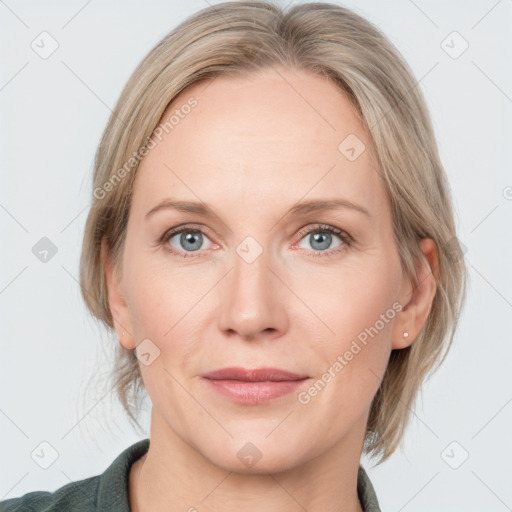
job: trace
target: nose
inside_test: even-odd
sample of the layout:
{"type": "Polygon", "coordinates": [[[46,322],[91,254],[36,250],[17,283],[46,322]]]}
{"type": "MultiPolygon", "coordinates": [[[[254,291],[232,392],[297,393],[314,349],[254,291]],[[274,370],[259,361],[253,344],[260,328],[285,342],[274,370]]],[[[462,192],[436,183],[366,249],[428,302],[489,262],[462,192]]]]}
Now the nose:
{"type": "Polygon", "coordinates": [[[233,337],[237,336],[245,340],[272,339],[279,337],[288,329],[288,309],[287,304],[290,293],[283,284],[276,274],[277,265],[271,261],[270,253],[264,251],[253,261],[235,252],[233,260],[233,268],[223,280],[219,290],[219,313],[218,317],[219,327],[226,335],[233,337]]]}

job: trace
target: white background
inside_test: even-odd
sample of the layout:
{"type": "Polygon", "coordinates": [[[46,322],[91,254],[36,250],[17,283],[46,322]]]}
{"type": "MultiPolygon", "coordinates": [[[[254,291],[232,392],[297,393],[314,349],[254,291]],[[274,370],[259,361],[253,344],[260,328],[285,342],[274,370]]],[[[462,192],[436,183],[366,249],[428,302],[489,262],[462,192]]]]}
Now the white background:
{"type": "MultiPolygon", "coordinates": [[[[0,358],[0,500],[35,490],[53,490],[67,483],[101,473],[124,448],[145,436],[134,432],[101,383],[109,368],[110,341],[90,318],[82,304],[77,280],[81,240],[89,202],[93,156],[107,118],[132,70],[158,40],[185,18],[208,5],[207,1],[90,1],[44,2],[7,0],[0,2],[1,57],[0,76],[1,151],[0,220],[2,243],[0,274],[1,347],[0,358]],[[46,470],[36,465],[29,455],[44,440],[57,449],[59,458],[46,470]],[[41,31],[48,31],[60,46],[48,59],[42,59],[30,46],[41,31]],[[59,250],[47,263],[40,262],[31,249],[45,235],[59,250]]],[[[342,3],[374,22],[395,44],[411,66],[425,94],[432,115],[441,155],[453,192],[460,240],[468,248],[465,257],[470,270],[469,297],[454,344],[443,366],[425,383],[401,449],[379,467],[362,458],[384,511],[512,511],[512,441],[512,337],[509,330],[512,313],[512,193],[511,120],[512,106],[512,3],[508,0],[453,1],[397,0],[386,2],[366,0],[342,3]],[[455,60],[440,45],[455,30],[469,43],[469,48],[455,60]],[[466,450],[470,457],[457,469],[452,469],[440,455],[453,440],[460,444],[450,453],[455,460],[466,450]]]]}

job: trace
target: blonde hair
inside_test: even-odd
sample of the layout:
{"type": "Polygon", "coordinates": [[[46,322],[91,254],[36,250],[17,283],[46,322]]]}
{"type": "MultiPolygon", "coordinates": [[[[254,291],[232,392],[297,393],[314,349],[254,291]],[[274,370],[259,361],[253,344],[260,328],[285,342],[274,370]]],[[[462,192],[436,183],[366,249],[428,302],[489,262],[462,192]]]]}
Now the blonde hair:
{"type": "MultiPolygon", "coordinates": [[[[255,1],[223,2],[203,9],[183,22],[160,41],[139,64],[125,86],[104,131],[95,157],[92,202],[85,229],[80,266],[80,281],[83,298],[91,314],[112,330],[113,319],[108,305],[102,246],[104,240],[115,265],[120,264],[136,169],[147,148],[150,137],[170,102],[189,85],[221,75],[243,75],[275,65],[308,71],[331,79],[350,98],[369,130],[391,206],[395,238],[402,267],[411,278],[416,279],[415,265],[422,257],[418,242],[423,238],[432,238],[439,249],[437,291],[425,325],[410,347],[392,351],[384,377],[371,405],[364,447],[366,453],[383,461],[394,452],[403,436],[415,398],[424,379],[441,364],[451,344],[465,297],[467,272],[462,252],[457,240],[448,184],[439,156],[426,104],[412,72],[398,51],[379,30],[366,20],[348,9],[329,3],[308,3],[293,6],[286,11],[271,3],[255,1]]],[[[133,351],[123,349],[117,342],[113,377],[116,394],[130,419],[138,425],[136,401],[144,391],[138,361],[133,351]]]]}

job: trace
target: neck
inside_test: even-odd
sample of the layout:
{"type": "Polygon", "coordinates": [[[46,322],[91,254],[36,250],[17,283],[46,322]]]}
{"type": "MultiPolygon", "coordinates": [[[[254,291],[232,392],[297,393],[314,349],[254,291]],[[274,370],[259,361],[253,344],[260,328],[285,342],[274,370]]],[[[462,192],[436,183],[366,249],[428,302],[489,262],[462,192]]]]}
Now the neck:
{"type": "Polygon", "coordinates": [[[242,473],[220,467],[200,453],[170,429],[161,416],[153,408],[151,426],[150,446],[147,453],[132,465],[129,478],[129,490],[130,508],[133,512],[167,512],[177,510],[191,512],[212,512],[218,510],[225,512],[254,512],[264,510],[270,512],[340,512],[363,512],[357,493],[357,476],[367,418],[362,418],[360,423],[336,445],[301,464],[274,471],[255,471],[257,464],[248,472],[242,473]]]}

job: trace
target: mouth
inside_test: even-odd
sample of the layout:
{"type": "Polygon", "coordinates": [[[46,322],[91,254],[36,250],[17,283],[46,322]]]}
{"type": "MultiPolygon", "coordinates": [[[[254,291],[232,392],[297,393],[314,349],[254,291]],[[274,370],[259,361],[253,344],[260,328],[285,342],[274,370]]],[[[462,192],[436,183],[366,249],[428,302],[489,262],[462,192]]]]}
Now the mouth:
{"type": "Polygon", "coordinates": [[[202,376],[206,383],[215,391],[222,396],[238,404],[257,404],[264,403],[290,393],[298,389],[310,377],[276,368],[267,368],[249,369],[238,367],[230,367],[208,372],[202,376]]]}

